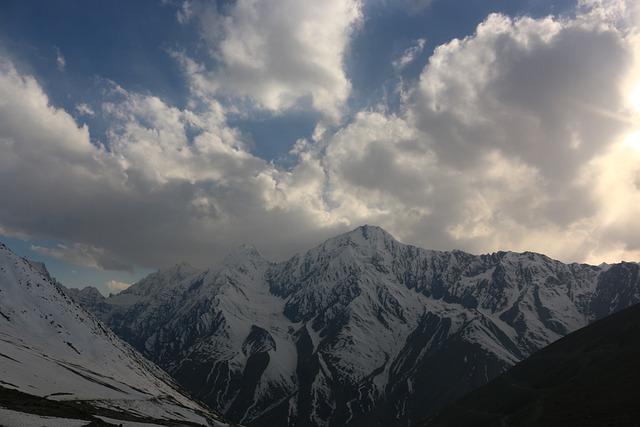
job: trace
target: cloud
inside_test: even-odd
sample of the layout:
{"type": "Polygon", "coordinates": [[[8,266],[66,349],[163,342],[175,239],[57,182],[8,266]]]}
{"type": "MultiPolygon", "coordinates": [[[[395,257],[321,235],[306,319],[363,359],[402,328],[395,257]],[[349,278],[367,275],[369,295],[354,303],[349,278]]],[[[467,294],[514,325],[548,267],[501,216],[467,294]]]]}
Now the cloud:
{"type": "Polygon", "coordinates": [[[181,9],[176,12],[176,18],[180,24],[185,24],[191,20],[194,16],[194,12],[193,7],[190,1],[184,1],[181,7],[181,9]]]}
{"type": "Polygon", "coordinates": [[[106,283],[107,287],[108,290],[112,293],[116,294],[124,290],[125,290],[131,286],[131,284],[129,284],[115,280],[111,280],[106,283]]]}
{"type": "Polygon", "coordinates": [[[64,71],[66,66],[66,61],[59,48],[55,46],[56,58],[56,64],[59,71],[64,71]]]}
{"type": "Polygon", "coordinates": [[[334,217],[353,224],[369,222],[380,223],[402,239],[425,247],[460,248],[474,252],[497,250],[537,250],[562,259],[598,261],[638,257],[639,227],[630,221],[638,195],[638,152],[623,147],[625,138],[638,123],[638,109],[630,108],[632,88],[638,85],[638,34],[618,22],[620,14],[586,8],[584,12],[601,20],[586,19],[581,13],[573,20],[552,18],[511,18],[495,13],[478,26],[476,34],[438,47],[425,67],[417,86],[412,89],[402,116],[368,112],[359,113],[353,122],[326,139],[315,155],[325,177],[325,199],[334,217]]]}
{"type": "Polygon", "coordinates": [[[60,244],[54,247],[45,247],[37,245],[32,245],[31,250],[43,255],[66,261],[74,264],[89,267],[99,268],[104,270],[133,272],[133,267],[125,262],[115,257],[103,249],[94,247],[87,244],[76,243],[71,246],[60,244]]]}
{"type": "Polygon", "coordinates": [[[433,1],[434,0],[407,0],[406,5],[406,6],[411,14],[416,14],[421,12],[425,9],[430,6],[433,1]]]}
{"type": "Polygon", "coordinates": [[[81,104],[76,104],[75,109],[78,114],[82,115],[91,116],[91,117],[95,116],[95,111],[88,104],[84,103],[79,103],[81,104]]]}
{"type": "MultiPolygon", "coordinates": [[[[597,262],[639,258],[640,154],[640,109],[633,95],[640,85],[640,37],[622,18],[629,10],[612,14],[605,8],[630,4],[613,2],[586,6],[573,18],[513,18],[492,14],[468,37],[438,46],[415,84],[410,82],[400,110],[356,111],[332,126],[321,120],[311,140],[300,140],[292,150],[293,167],[281,168],[249,153],[245,136],[227,122],[230,107],[223,95],[248,98],[280,114],[307,96],[325,114],[338,114],[349,90],[341,63],[352,27],[361,19],[356,3],[342,2],[342,12],[330,18],[314,6],[281,2],[238,1],[222,13],[211,11],[211,19],[221,19],[220,34],[204,36],[221,67],[210,69],[183,54],[193,97],[186,107],[172,106],[153,94],[140,94],[114,85],[101,102],[91,103],[106,125],[105,140],[93,145],[89,127],[79,125],[69,113],[52,105],[38,82],[6,60],[0,64],[0,229],[5,234],[45,238],[63,243],[53,248],[33,247],[36,251],[80,264],[118,270],[135,266],[158,267],[186,259],[200,266],[212,265],[241,243],[252,242],[271,259],[282,259],[340,232],[364,223],[380,224],[405,242],[435,249],[457,248],[477,253],[498,250],[536,250],[567,261],[597,262]],[[292,50],[266,57],[285,37],[292,50]],[[325,60],[315,74],[306,75],[305,66],[325,60]],[[321,42],[310,46],[315,29],[321,42]],[[281,71],[274,59],[292,68],[281,71]],[[236,42],[238,50],[224,50],[236,42]]],[[[198,2],[190,2],[191,20],[204,18],[198,2]]]]}
{"type": "Polygon", "coordinates": [[[101,115],[110,124],[104,145],[92,145],[87,126],[79,127],[68,112],[50,106],[48,98],[34,78],[20,73],[12,63],[4,61],[0,70],[0,164],[0,200],[0,226],[4,234],[28,237],[37,236],[66,243],[54,248],[33,247],[36,251],[79,264],[115,270],[130,270],[130,263],[146,267],[157,267],[173,263],[177,259],[188,259],[197,265],[206,266],[224,257],[230,249],[250,240],[274,257],[289,255],[292,248],[301,250],[310,242],[316,242],[326,234],[306,205],[289,207],[286,211],[270,208],[264,201],[273,197],[273,178],[283,174],[273,166],[246,151],[237,131],[226,125],[224,112],[218,103],[212,102],[198,112],[169,106],[157,97],[128,92],[117,85],[101,108],[101,115]]]}
{"type": "Polygon", "coordinates": [[[416,58],[423,50],[426,43],[426,39],[421,38],[417,40],[416,45],[415,45],[405,50],[404,54],[400,58],[392,62],[393,67],[397,70],[401,70],[413,62],[416,58]]]}
{"type": "MultiPolygon", "coordinates": [[[[625,247],[637,256],[634,226],[627,222],[628,238],[602,231],[605,213],[622,200],[635,200],[638,191],[620,180],[614,186],[623,190],[608,193],[595,191],[599,181],[613,169],[623,168],[624,163],[612,161],[611,153],[619,151],[620,142],[634,120],[626,105],[626,87],[622,83],[639,69],[633,66],[633,57],[638,47],[636,39],[604,22],[597,26],[591,19],[586,26],[580,16],[576,21],[530,20],[513,20],[493,15],[480,25],[476,37],[441,47],[422,76],[414,116],[417,125],[431,136],[434,149],[441,162],[466,173],[476,169],[476,182],[483,183],[481,170],[492,171],[491,163],[485,164],[488,153],[496,153],[510,164],[522,164],[534,175],[527,181],[532,184],[526,192],[500,191],[493,195],[492,187],[476,187],[477,193],[489,202],[493,215],[481,222],[496,241],[494,247],[501,245],[519,249],[532,248],[566,259],[583,260],[614,259],[607,246],[625,247]],[[477,70],[472,80],[455,72],[464,68],[477,70]]],[[[615,222],[621,224],[622,217],[617,216],[615,222]]],[[[510,173],[504,180],[513,179],[510,173]]]]}
{"type": "Polygon", "coordinates": [[[209,48],[217,67],[212,70],[194,62],[184,55],[180,55],[186,70],[191,75],[192,87],[200,95],[210,93],[252,100],[262,107],[277,113],[308,101],[313,108],[331,119],[337,119],[350,93],[351,87],[342,66],[352,33],[362,18],[359,1],[353,0],[331,0],[320,3],[289,0],[239,0],[227,9],[219,11],[213,6],[188,1],[180,12],[179,21],[185,22],[193,9],[197,6],[202,38],[209,48]]]}

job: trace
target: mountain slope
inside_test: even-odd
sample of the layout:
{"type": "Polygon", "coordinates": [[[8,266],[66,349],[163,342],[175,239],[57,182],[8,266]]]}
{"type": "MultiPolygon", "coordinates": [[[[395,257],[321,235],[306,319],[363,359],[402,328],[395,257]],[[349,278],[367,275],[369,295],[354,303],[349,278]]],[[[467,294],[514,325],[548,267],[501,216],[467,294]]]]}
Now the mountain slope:
{"type": "Polygon", "coordinates": [[[423,424],[425,426],[482,426],[527,425],[533,426],[564,425],[596,426],[607,425],[637,425],[640,418],[640,408],[637,404],[640,380],[640,305],[636,305],[591,324],[559,340],[519,363],[496,379],[474,391],[423,424]]]}
{"type": "Polygon", "coordinates": [[[144,358],[74,302],[40,269],[36,269],[28,262],[14,254],[5,245],[0,245],[0,386],[53,400],[68,401],[84,401],[93,407],[148,419],[171,421],[192,425],[224,425],[219,417],[187,396],[168,375],[144,358]]]}
{"type": "MultiPolygon", "coordinates": [[[[292,425],[339,426],[411,425],[491,379],[535,351],[598,318],[640,301],[638,264],[626,263],[600,267],[561,263],[539,254],[503,252],[477,256],[458,251],[448,252],[430,251],[402,244],[378,227],[362,226],[281,263],[268,262],[250,246],[238,249],[221,265],[157,287],[164,291],[148,294],[123,312],[105,311],[101,316],[118,334],[156,362],[201,399],[219,409],[230,419],[252,426],[292,425]]],[[[142,284],[153,287],[151,276],[129,289],[133,294],[142,284]]]]}

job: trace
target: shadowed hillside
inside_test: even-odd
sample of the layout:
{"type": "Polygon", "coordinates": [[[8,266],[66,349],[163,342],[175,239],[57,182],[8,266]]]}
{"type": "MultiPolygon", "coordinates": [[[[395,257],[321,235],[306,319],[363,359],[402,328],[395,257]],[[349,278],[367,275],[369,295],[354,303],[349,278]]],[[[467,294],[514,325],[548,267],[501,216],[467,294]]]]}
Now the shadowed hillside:
{"type": "Polygon", "coordinates": [[[531,356],[491,382],[481,387],[442,411],[422,425],[431,427],[440,426],[496,426],[500,425],[543,426],[554,425],[571,426],[632,426],[640,425],[640,406],[637,401],[640,394],[640,305],[635,305],[583,328],[563,338],[531,356]]]}

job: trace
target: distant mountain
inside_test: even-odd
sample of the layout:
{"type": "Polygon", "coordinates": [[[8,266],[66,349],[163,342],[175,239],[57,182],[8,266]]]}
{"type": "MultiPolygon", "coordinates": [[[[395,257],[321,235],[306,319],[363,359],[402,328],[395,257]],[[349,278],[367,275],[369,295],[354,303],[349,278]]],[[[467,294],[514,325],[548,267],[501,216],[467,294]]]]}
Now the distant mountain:
{"type": "MultiPolygon", "coordinates": [[[[28,262],[14,254],[5,246],[0,244],[0,393],[1,397],[0,425],[12,425],[27,407],[38,413],[69,413],[73,416],[90,417],[104,415],[116,420],[121,419],[145,421],[151,425],[178,425],[223,426],[222,418],[202,405],[193,401],[169,376],[120,339],[64,293],[50,277],[43,265],[28,262]]],[[[84,302],[96,302],[90,291],[84,291],[84,302]]],[[[41,420],[39,425],[48,423],[41,420]]]]}
{"type": "Polygon", "coordinates": [[[431,419],[423,424],[424,427],[451,426],[493,426],[516,425],[541,426],[557,425],[568,426],[638,426],[640,418],[640,408],[638,401],[640,388],[640,305],[635,305],[578,330],[535,353],[489,383],[472,392],[454,404],[448,406],[431,419]]]}
{"type": "Polygon", "coordinates": [[[379,227],[363,226],[281,263],[268,262],[252,246],[243,246],[231,254],[221,265],[202,271],[187,271],[181,266],[155,273],[118,295],[99,301],[94,310],[115,332],[159,365],[202,400],[221,411],[229,419],[251,426],[402,426],[418,422],[469,391],[480,386],[539,349],[601,317],[640,301],[639,265],[632,263],[597,266],[561,263],[539,254],[504,252],[478,256],[459,251],[437,252],[402,244],[379,227]]]}

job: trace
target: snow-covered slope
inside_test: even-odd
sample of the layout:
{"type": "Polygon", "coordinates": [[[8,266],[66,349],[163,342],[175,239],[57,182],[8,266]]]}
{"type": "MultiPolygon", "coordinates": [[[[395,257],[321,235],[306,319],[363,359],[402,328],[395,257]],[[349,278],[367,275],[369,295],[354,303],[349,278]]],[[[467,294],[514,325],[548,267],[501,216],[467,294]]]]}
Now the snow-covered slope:
{"type": "Polygon", "coordinates": [[[46,396],[50,399],[72,401],[89,401],[95,408],[106,408],[140,417],[206,425],[224,425],[219,417],[187,396],[167,374],[145,359],[66,295],[45,273],[0,244],[0,386],[38,396],[46,396]]]}
{"type": "MultiPolygon", "coordinates": [[[[561,263],[539,254],[502,252],[477,257],[460,251],[446,252],[429,251],[400,243],[379,227],[362,226],[282,263],[269,263],[251,247],[241,247],[220,266],[170,282],[157,283],[158,292],[148,293],[123,312],[104,312],[101,317],[120,335],[173,375],[183,385],[231,419],[252,426],[290,425],[339,426],[409,425],[492,378],[526,356],[595,319],[640,301],[639,265],[628,262],[605,267],[561,263]]],[[[156,287],[150,277],[129,289],[156,287]]],[[[157,277],[167,277],[170,272],[159,272],[157,277]]]]}

